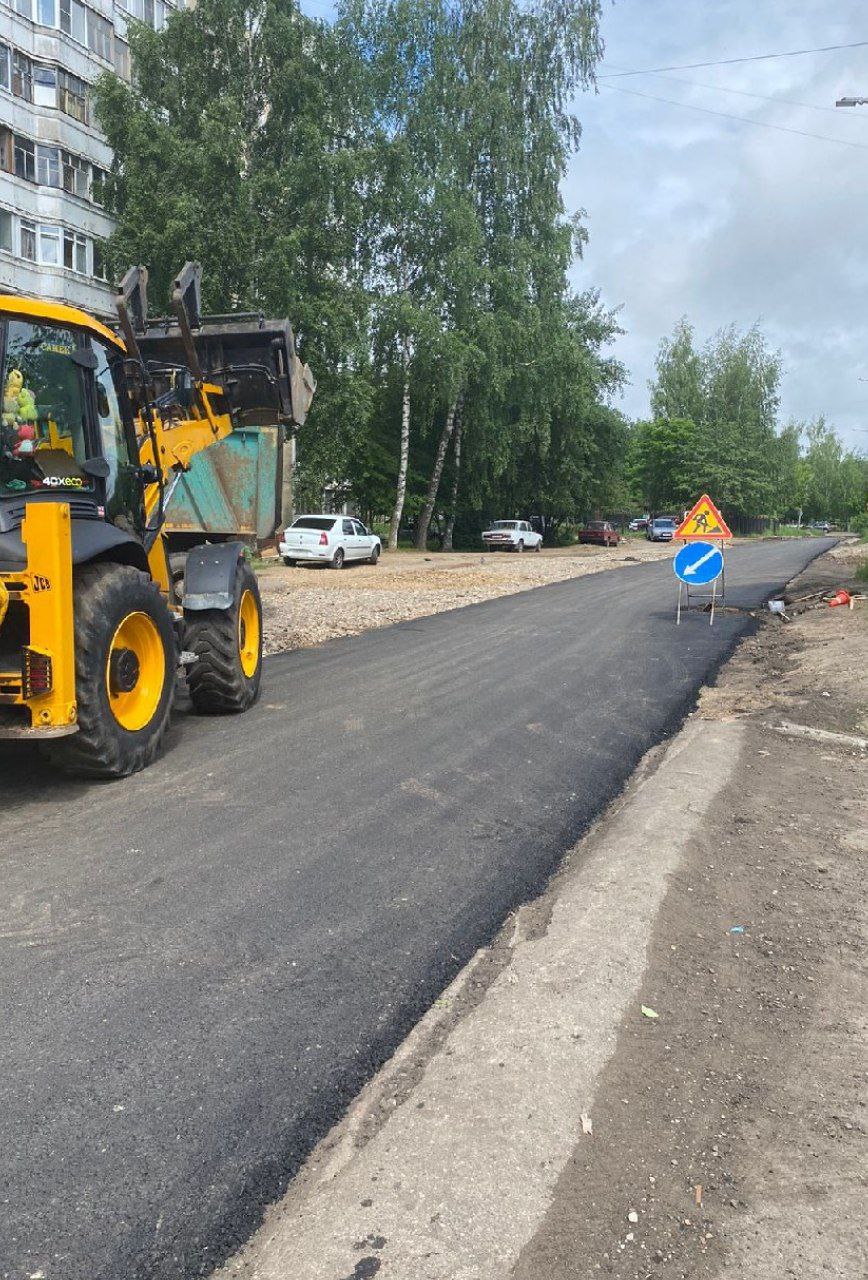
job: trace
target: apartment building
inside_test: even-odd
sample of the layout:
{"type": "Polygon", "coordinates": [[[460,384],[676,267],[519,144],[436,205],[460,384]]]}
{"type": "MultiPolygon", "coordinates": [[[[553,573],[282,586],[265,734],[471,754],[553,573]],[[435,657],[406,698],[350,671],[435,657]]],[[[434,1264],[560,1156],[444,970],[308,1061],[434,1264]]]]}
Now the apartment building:
{"type": "Polygon", "coordinates": [[[185,5],[162,0],[13,0],[0,0],[0,289],[66,302],[102,316],[113,316],[113,290],[107,278],[104,245],[113,223],[99,204],[99,184],[112,156],[95,120],[91,100],[91,85],[104,70],[130,79],[128,27],[138,20],[161,30],[169,10],[185,5]]]}

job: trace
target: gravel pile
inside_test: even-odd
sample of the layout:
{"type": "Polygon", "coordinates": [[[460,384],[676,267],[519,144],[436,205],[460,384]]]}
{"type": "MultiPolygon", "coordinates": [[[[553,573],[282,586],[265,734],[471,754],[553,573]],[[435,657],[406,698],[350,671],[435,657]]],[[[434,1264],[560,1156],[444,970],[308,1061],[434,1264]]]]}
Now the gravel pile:
{"type": "Polygon", "coordinates": [[[613,569],[641,561],[669,558],[673,553],[671,546],[643,541],[628,542],[617,548],[576,547],[537,554],[436,554],[429,556],[401,552],[383,556],[378,566],[354,565],[337,572],[314,566],[287,568],[280,564],[269,565],[260,571],[265,623],[265,649],[270,653],[314,645],[324,641],[571,578],[613,569]]]}

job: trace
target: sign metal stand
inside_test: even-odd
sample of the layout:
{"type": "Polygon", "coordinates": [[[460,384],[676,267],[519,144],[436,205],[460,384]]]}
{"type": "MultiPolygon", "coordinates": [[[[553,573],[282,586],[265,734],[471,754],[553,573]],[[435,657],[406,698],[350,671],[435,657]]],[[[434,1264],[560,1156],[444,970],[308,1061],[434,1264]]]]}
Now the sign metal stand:
{"type": "Polygon", "coordinates": [[[682,610],[682,596],[686,595],[685,610],[691,608],[691,585],[695,595],[707,605],[710,601],[710,626],[713,626],[715,609],[718,605],[725,606],[725,564],[724,549],[732,534],[719,510],[707,494],[703,494],[675,531],[674,538],[685,543],[673,561],[673,568],[679,580],[676,625],[680,625],[682,610]],[[696,586],[710,586],[711,592],[696,593],[696,586]],[[721,589],[718,595],[718,581],[721,589]]]}
{"type": "Polygon", "coordinates": [[[679,581],[676,617],[676,625],[680,625],[682,612],[691,608],[695,602],[704,608],[709,608],[710,616],[709,625],[713,626],[716,609],[725,604],[725,566],[724,545],[690,539],[680,550],[673,561],[673,569],[679,581]],[[711,589],[702,591],[702,587],[711,589]]]}

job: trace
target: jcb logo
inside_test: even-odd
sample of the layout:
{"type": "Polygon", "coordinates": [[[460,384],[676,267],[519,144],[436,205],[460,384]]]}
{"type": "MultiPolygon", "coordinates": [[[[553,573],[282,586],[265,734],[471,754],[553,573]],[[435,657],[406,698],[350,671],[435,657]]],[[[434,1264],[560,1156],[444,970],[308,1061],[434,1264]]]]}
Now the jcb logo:
{"type": "Polygon", "coordinates": [[[51,590],[51,584],[49,578],[39,575],[34,575],[32,579],[32,584],[34,592],[42,592],[51,590]]]}

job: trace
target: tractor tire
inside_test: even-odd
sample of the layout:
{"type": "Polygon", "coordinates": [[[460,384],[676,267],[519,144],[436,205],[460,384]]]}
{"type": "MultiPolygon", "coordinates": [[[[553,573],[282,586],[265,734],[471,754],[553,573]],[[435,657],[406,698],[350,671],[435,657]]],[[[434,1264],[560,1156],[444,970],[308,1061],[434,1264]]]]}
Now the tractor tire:
{"type": "Polygon", "coordinates": [[[177,659],[173,621],[157,586],[145,573],[129,566],[106,563],[83,567],[75,573],[73,586],[74,600],[76,686],[79,732],[46,745],[45,752],[54,766],[81,777],[107,779],[125,777],[150,765],[160,751],[174,702],[177,659]]]}
{"type": "Polygon", "coordinates": [[[240,561],[237,568],[233,602],[229,609],[191,611],[185,615],[184,648],[196,655],[196,660],[187,669],[188,690],[195,710],[201,714],[218,715],[244,712],[257,700],[260,690],[262,667],[262,610],[260,594],[255,574],[245,561],[240,561]]]}

